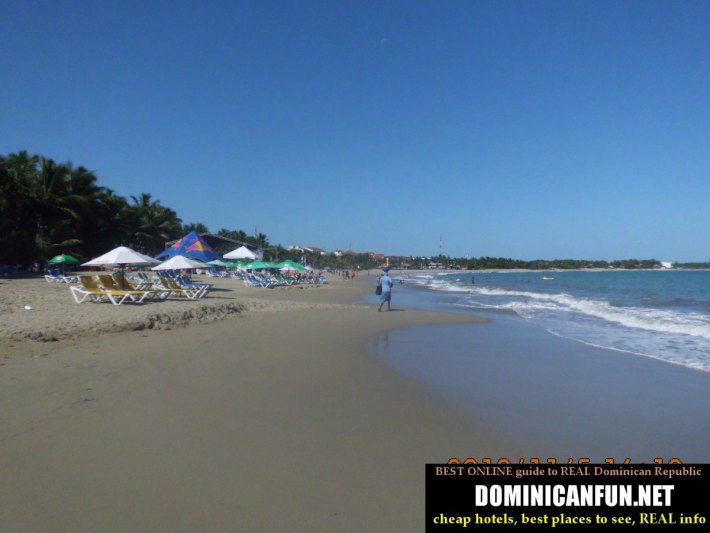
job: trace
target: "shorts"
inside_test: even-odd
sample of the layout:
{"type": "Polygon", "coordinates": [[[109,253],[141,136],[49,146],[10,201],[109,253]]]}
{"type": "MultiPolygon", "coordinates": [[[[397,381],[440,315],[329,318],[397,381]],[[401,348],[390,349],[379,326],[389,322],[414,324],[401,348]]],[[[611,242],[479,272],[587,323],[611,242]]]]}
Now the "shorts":
{"type": "Polygon", "coordinates": [[[384,304],[386,302],[391,302],[391,291],[383,291],[380,297],[380,304],[384,304]]]}

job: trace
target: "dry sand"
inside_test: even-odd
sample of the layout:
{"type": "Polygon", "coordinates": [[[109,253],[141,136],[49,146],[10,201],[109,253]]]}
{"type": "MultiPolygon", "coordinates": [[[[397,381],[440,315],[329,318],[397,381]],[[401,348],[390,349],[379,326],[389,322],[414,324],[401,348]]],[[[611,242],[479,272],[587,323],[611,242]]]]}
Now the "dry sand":
{"type": "Polygon", "coordinates": [[[197,276],[194,281],[214,285],[206,298],[194,301],[177,297],[162,301],[115,306],[107,303],[97,304],[90,303],[76,304],[71,295],[68,283],[48,283],[40,278],[4,280],[0,283],[0,339],[52,341],[106,332],[149,329],[169,329],[190,324],[210,322],[247,311],[278,310],[288,307],[301,307],[316,303],[328,303],[352,301],[358,290],[351,284],[336,282],[334,286],[324,285],[299,285],[269,289],[246,287],[239,279],[203,278],[197,276]]]}
{"type": "MultiPolygon", "coordinates": [[[[463,322],[472,318],[407,310],[379,314],[373,307],[353,304],[367,284],[333,280],[331,286],[268,290],[244,287],[233,280],[219,281],[218,290],[203,302],[170,302],[131,307],[73,303],[66,287],[30,279],[2,283],[2,355],[0,399],[0,531],[420,531],[424,529],[424,464],[445,461],[450,457],[496,455],[496,443],[468,423],[462,428],[458,409],[396,374],[365,354],[366,343],[381,331],[411,325],[463,322]],[[223,319],[212,323],[175,327],[181,320],[149,322],[156,313],[171,317],[189,310],[234,305],[235,313],[204,311],[204,320],[223,319]],[[58,342],[28,342],[44,324],[58,342]],[[136,329],[142,320],[144,330],[107,333],[111,329],[136,329]],[[26,301],[34,310],[24,312],[18,304],[26,301]]],[[[182,322],[202,320],[196,316],[182,322]]]]}

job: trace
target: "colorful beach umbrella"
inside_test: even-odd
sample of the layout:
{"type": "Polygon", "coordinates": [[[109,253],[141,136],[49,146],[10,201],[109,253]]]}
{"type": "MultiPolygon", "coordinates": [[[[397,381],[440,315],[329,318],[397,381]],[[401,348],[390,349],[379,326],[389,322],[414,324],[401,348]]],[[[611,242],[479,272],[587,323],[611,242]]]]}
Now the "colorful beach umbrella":
{"type": "Polygon", "coordinates": [[[160,258],[172,257],[176,255],[182,255],[191,259],[196,259],[204,261],[208,261],[216,259],[220,257],[201,236],[193,231],[156,256],[160,258]]]}

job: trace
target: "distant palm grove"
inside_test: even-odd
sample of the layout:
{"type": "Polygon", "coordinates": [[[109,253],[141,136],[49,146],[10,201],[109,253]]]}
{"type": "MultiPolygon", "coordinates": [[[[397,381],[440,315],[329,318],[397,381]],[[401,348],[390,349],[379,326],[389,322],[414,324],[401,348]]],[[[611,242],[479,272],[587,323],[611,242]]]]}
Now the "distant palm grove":
{"type": "MultiPolygon", "coordinates": [[[[203,224],[184,224],[175,211],[145,192],[125,198],[108,188],[100,186],[96,175],[82,166],[75,166],[71,163],[58,163],[51,159],[23,151],[5,156],[0,155],[0,263],[26,266],[36,262],[42,263],[56,254],[68,253],[83,259],[94,257],[120,245],[125,245],[154,256],[163,250],[167,241],[178,239],[190,231],[209,232],[203,224]]],[[[244,231],[223,229],[218,233],[236,240],[260,246],[268,246],[266,235],[249,236],[244,231]]]]}
{"type": "MultiPolygon", "coordinates": [[[[199,233],[209,233],[208,227],[200,223],[184,224],[176,212],[145,192],[125,198],[108,188],[99,185],[97,175],[82,166],[75,166],[71,163],[58,163],[51,159],[22,151],[0,157],[0,264],[28,266],[37,263],[42,264],[55,255],[67,252],[81,259],[89,259],[120,245],[128,246],[150,255],[156,255],[165,248],[166,242],[178,239],[193,230],[199,233]]],[[[643,268],[660,268],[661,262],[654,260],[595,261],[573,260],[545,260],[525,261],[503,258],[454,258],[438,256],[433,258],[389,257],[393,267],[427,268],[432,265],[473,270],[486,269],[512,269],[643,268]]],[[[356,268],[373,268],[381,263],[364,253],[339,256],[289,251],[279,245],[272,245],[265,234],[249,235],[241,230],[219,229],[218,235],[266,249],[267,258],[275,260],[291,259],[298,260],[304,255],[314,267],[356,268]]],[[[709,268],[710,263],[686,263],[673,266],[689,268],[709,268]]]]}

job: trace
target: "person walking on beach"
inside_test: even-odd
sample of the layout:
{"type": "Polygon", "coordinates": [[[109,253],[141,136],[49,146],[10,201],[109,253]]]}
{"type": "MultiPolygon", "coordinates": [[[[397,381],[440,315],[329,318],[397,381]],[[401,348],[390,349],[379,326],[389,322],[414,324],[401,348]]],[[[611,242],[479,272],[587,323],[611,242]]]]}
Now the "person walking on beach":
{"type": "Polygon", "coordinates": [[[393,284],[392,278],[388,274],[389,269],[386,269],[380,281],[382,288],[382,292],[380,298],[380,304],[378,310],[380,313],[385,302],[387,303],[387,310],[390,311],[391,309],[391,295],[393,284]]]}

